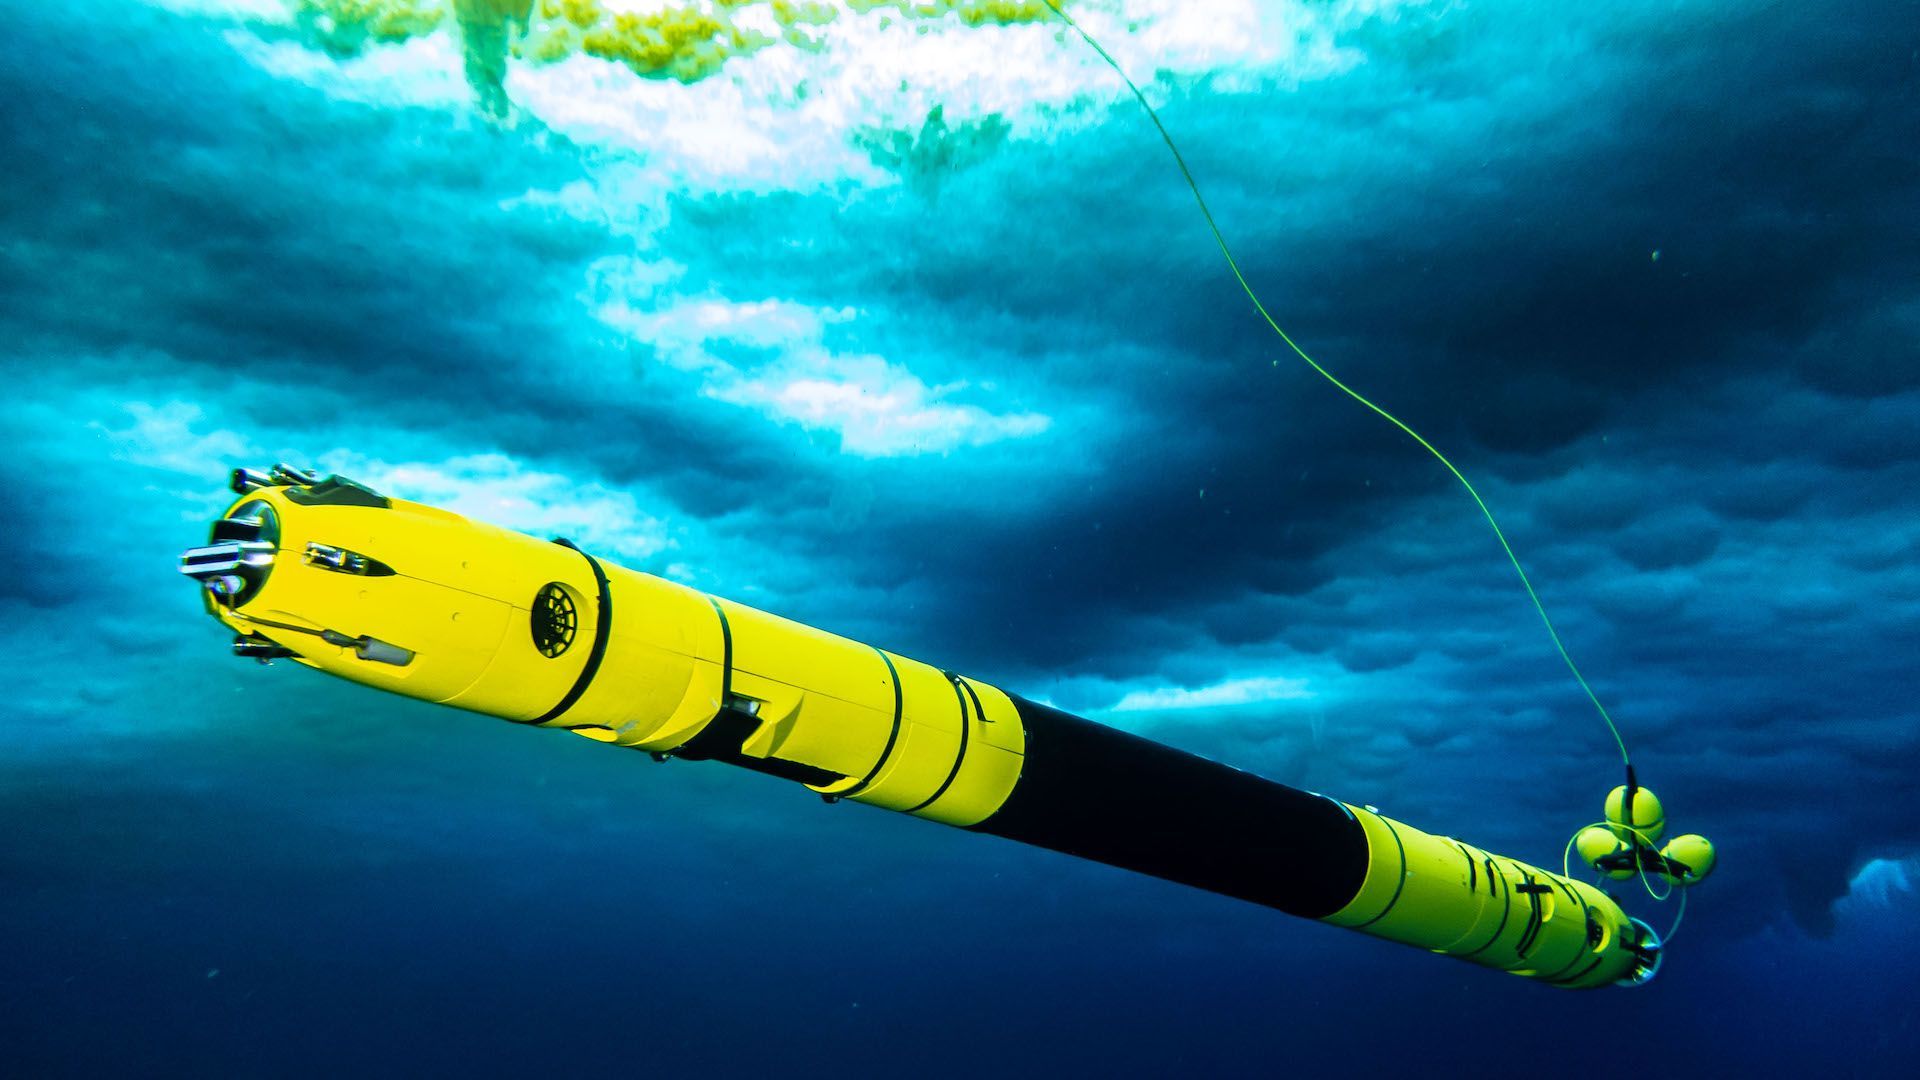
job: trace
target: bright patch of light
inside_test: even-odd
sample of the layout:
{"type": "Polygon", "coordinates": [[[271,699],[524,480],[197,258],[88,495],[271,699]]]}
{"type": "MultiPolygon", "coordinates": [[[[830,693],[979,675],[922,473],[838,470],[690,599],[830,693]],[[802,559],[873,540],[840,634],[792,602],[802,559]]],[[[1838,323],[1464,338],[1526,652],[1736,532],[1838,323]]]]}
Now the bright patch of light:
{"type": "Polygon", "coordinates": [[[1910,899],[1915,891],[1913,876],[1920,868],[1914,860],[1902,859],[1876,858],[1867,862],[1854,876],[1849,883],[1849,891],[1844,900],[1884,908],[1893,906],[1896,901],[1910,899]]]}
{"type": "Polygon", "coordinates": [[[1282,677],[1246,677],[1196,689],[1173,687],[1130,692],[1112,707],[1114,712],[1161,711],[1248,705],[1263,702],[1309,700],[1316,696],[1305,679],[1282,677]]]}
{"type": "Polygon", "coordinates": [[[321,455],[323,468],[351,477],[387,495],[425,503],[481,521],[537,535],[566,537],[590,549],[615,553],[630,560],[644,559],[675,546],[665,522],[642,511],[632,493],[554,473],[530,469],[502,454],[484,454],[455,457],[437,462],[387,462],[361,457],[347,450],[321,455]]]}
{"type": "Polygon", "coordinates": [[[145,0],[149,5],[162,9],[188,15],[221,16],[260,21],[287,21],[290,9],[286,0],[145,0]]]}
{"type": "Polygon", "coordinates": [[[608,279],[630,278],[643,299],[655,292],[660,272],[644,272],[642,263],[624,261],[608,265],[591,291],[601,299],[594,312],[603,321],[651,348],[661,363],[698,376],[706,397],[753,409],[776,420],[836,434],[844,453],[871,458],[936,453],[1040,434],[1052,425],[1048,415],[1027,411],[997,413],[959,396],[979,389],[964,381],[932,386],[900,364],[872,354],[837,352],[824,343],[828,326],[855,322],[860,315],[854,308],[818,308],[776,298],[742,302],[712,296],[674,299],[651,309],[635,303],[631,296],[603,292],[608,279]],[[722,357],[728,345],[764,354],[760,362],[722,357]]]}
{"type": "Polygon", "coordinates": [[[445,109],[465,109],[474,96],[463,75],[463,62],[458,44],[444,32],[365,52],[355,57],[336,58],[293,41],[264,39],[247,30],[230,30],[223,36],[241,57],[268,74],[306,85],[336,98],[368,104],[395,107],[427,106],[445,109]]]}
{"type": "Polygon", "coordinates": [[[125,426],[111,426],[95,420],[88,427],[106,437],[113,460],[193,477],[223,479],[235,462],[259,456],[249,441],[238,433],[223,429],[199,432],[204,415],[200,406],[174,400],[157,406],[137,401],[123,407],[128,420],[125,426]]]}
{"type": "Polygon", "coordinates": [[[1040,434],[1051,425],[1048,417],[1033,412],[994,414],[978,406],[944,401],[946,395],[968,388],[963,382],[932,388],[911,373],[876,356],[844,356],[813,349],[790,358],[764,374],[708,390],[711,397],[757,408],[811,429],[837,432],[844,452],[869,457],[948,452],[954,449],[1040,434]]]}
{"type": "MultiPolygon", "coordinates": [[[[682,370],[701,370],[734,375],[735,367],[712,354],[709,346],[727,344],[772,350],[783,346],[818,346],[828,324],[850,321],[856,314],[851,308],[821,309],[777,299],[738,302],[712,297],[681,298],[655,310],[642,310],[631,306],[627,297],[613,297],[595,312],[603,321],[632,335],[636,340],[650,346],[661,360],[682,370]]],[[[642,289],[648,284],[644,277],[638,279],[642,289]]]]}

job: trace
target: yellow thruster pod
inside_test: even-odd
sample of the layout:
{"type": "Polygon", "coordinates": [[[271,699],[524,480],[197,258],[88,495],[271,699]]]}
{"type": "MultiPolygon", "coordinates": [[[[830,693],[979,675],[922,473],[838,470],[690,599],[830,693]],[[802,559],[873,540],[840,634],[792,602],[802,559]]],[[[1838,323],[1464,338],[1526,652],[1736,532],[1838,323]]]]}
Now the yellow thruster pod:
{"type": "Polygon", "coordinates": [[[1110,863],[1568,987],[1643,981],[1658,967],[1659,939],[1594,887],[1395,822],[1373,811],[1288,787],[1013,696],[991,685],[597,559],[563,541],[552,543],[376,493],[354,482],[279,466],[267,473],[237,470],[232,484],[241,497],[213,527],[212,541],[183,555],[181,570],[203,582],[209,611],[236,633],[235,652],[265,660],[283,657],[372,687],[666,756],[718,760],[800,782],[829,798],[854,800],[1110,863]]]}

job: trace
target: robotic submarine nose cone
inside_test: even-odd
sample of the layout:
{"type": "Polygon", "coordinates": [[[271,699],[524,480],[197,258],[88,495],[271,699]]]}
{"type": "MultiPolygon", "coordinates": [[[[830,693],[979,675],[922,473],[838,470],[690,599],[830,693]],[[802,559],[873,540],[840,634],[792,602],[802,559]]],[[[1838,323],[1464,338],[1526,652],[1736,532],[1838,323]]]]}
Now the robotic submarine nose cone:
{"type": "Polygon", "coordinates": [[[208,545],[188,549],[180,558],[179,571],[200,581],[215,602],[229,608],[237,607],[257,592],[271,574],[279,551],[280,529],[278,515],[269,503],[256,500],[242,503],[228,511],[227,516],[215,522],[208,545]]]}
{"type": "MultiPolygon", "coordinates": [[[[342,655],[395,667],[406,667],[415,653],[366,632],[352,633],[333,627],[328,616],[368,594],[352,587],[352,578],[394,577],[392,566],[341,545],[306,539],[311,527],[335,527],[353,537],[365,532],[330,512],[343,509],[384,510],[392,502],[357,483],[279,464],[269,471],[234,469],[229,487],[242,498],[213,524],[208,542],[183,552],[178,570],[202,584],[210,613],[236,631],[233,654],[266,662],[286,658],[310,662],[315,656],[342,655]]],[[[378,611],[363,603],[358,621],[379,621],[378,611]]]]}

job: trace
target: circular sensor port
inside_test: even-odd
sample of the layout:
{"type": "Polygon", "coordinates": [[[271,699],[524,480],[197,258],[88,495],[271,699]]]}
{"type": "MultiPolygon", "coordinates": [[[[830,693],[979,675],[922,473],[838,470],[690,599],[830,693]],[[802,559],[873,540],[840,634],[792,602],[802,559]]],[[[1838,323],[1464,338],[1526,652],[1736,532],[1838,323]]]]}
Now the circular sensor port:
{"type": "Polygon", "coordinates": [[[530,610],[531,633],[536,648],[546,657],[555,658],[566,652],[574,641],[579,622],[577,605],[569,589],[555,581],[541,587],[530,610]]]}

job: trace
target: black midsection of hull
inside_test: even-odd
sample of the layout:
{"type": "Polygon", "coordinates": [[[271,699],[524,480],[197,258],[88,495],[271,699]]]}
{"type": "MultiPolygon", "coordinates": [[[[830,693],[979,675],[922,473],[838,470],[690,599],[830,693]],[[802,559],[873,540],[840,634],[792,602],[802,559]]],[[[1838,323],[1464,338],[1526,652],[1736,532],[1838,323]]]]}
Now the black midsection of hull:
{"type": "Polygon", "coordinates": [[[1358,893],[1368,866],[1368,848],[1363,828],[1342,804],[1014,696],[1026,730],[1026,757],[1020,779],[1004,806],[972,829],[1266,905],[1296,915],[1318,919],[1341,909],[1358,893]]]}

